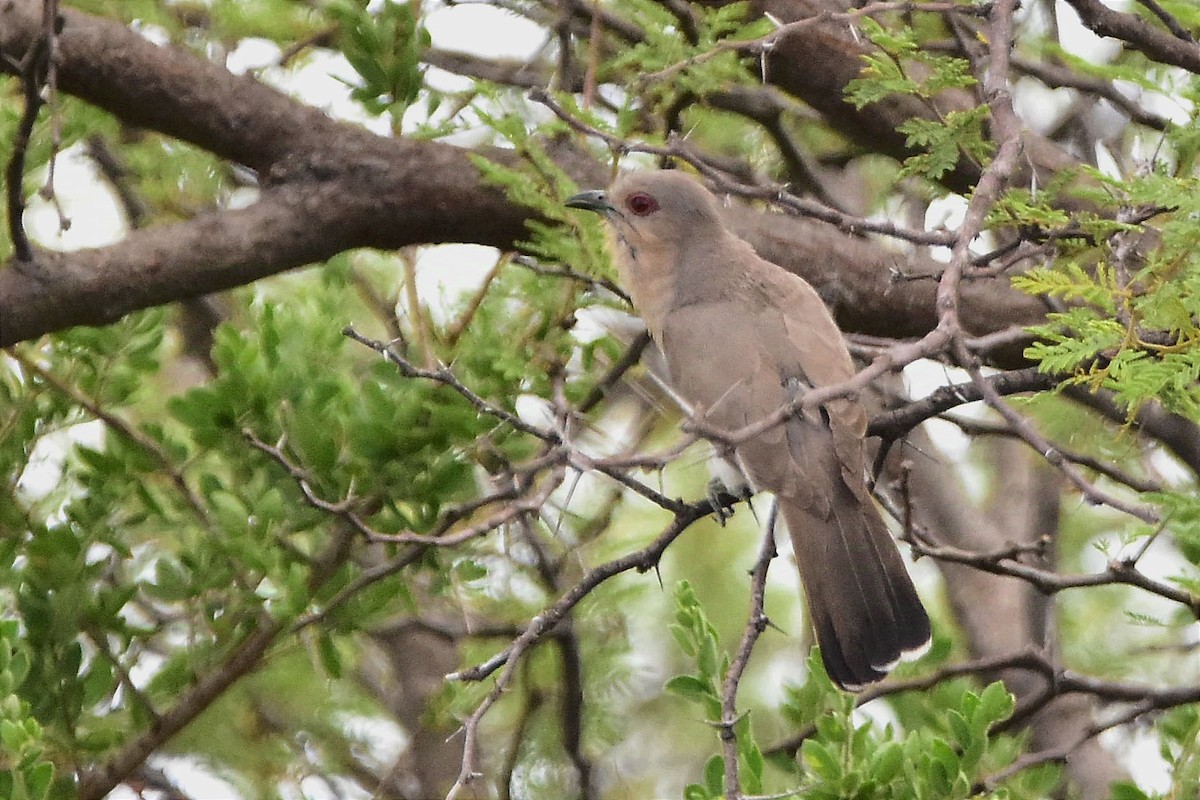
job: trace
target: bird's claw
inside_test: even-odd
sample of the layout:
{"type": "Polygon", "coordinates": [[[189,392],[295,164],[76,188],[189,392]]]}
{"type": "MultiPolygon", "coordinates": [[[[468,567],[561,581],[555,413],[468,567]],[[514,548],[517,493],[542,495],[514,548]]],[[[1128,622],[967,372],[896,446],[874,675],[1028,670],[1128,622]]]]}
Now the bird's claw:
{"type": "MultiPolygon", "coordinates": [[[[745,501],[749,504],[752,493],[748,487],[743,487],[739,490],[731,490],[724,482],[717,478],[709,480],[706,491],[707,500],[719,524],[723,527],[728,519],[732,517],[734,513],[732,506],[738,502],[745,501]]],[[[754,513],[753,507],[749,506],[753,515],[754,513]]]]}

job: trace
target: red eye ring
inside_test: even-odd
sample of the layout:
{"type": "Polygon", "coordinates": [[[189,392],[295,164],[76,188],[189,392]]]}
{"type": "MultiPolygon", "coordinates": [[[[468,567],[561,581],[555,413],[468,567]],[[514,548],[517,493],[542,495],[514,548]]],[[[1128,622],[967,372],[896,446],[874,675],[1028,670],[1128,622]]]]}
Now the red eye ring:
{"type": "Polygon", "coordinates": [[[640,216],[645,216],[659,209],[659,205],[656,199],[651,195],[644,192],[636,192],[628,197],[625,202],[626,207],[634,214],[640,216]]]}

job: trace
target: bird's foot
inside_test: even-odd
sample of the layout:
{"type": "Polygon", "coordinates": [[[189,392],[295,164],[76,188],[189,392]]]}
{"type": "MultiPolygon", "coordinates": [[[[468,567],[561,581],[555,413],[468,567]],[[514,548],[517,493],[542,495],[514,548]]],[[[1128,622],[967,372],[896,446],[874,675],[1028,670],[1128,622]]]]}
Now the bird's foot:
{"type": "MultiPolygon", "coordinates": [[[[734,513],[733,506],[740,501],[746,501],[748,506],[753,493],[748,486],[743,486],[733,490],[718,478],[714,478],[709,481],[706,491],[707,500],[719,524],[724,527],[725,523],[734,513]]],[[[753,506],[750,505],[751,513],[754,514],[753,506]]]]}

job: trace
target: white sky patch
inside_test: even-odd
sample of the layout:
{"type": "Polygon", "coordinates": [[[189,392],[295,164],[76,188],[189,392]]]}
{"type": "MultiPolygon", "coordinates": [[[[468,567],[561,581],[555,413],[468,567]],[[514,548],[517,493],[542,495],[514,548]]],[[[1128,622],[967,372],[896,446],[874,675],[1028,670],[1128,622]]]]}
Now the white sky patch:
{"type": "Polygon", "coordinates": [[[423,20],[435,48],[467,52],[486,59],[510,58],[515,59],[530,59],[546,44],[548,34],[545,28],[513,13],[491,6],[470,4],[438,8],[429,13],[423,20]]]}
{"type": "MultiPolygon", "coordinates": [[[[929,439],[936,447],[935,452],[919,452],[912,450],[910,458],[923,458],[944,459],[959,466],[958,474],[972,498],[982,497],[987,485],[987,477],[965,461],[972,440],[958,427],[948,420],[930,419],[924,423],[924,429],[929,439]]],[[[943,385],[964,383],[970,379],[965,371],[932,361],[923,359],[906,366],[902,372],[909,395],[914,400],[924,398],[943,385]]],[[[991,414],[983,402],[974,402],[959,406],[953,410],[952,414],[971,419],[985,419],[991,414]]]]}
{"type": "MultiPolygon", "coordinates": [[[[1106,100],[1100,100],[1090,112],[1088,116],[1089,125],[1096,139],[1102,140],[1111,139],[1119,142],[1130,127],[1130,121],[1126,112],[1106,100]]],[[[1134,88],[1132,84],[1127,85],[1126,91],[1120,92],[1120,82],[1114,81],[1114,85],[1120,93],[1133,99],[1135,105],[1146,106],[1144,99],[1149,96],[1139,88],[1134,88]]]]}
{"type": "Polygon", "coordinates": [[[1170,789],[1172,771],[1169,764],[1163,759],[1159,751],[1159,737],[1155,732],[1134,726],[1127,726],[1123,729],[1110,729],[1100,734],[1099,741],[1135,778],[1140,788],[1155,793],[1163,793],[1170,789]]]}
{"type": "MultiPolygon", "coordinates": [[[[1067,52],[1095,63],[1109,63],[1121,49],[1121,43],[1114,39],[1100,37],[1084,26],[1074,9],[1064,0],[1057,0],[1056,13],[1059,26],[1061,44],[1067,52]]],[[[1108,0],[1107,5],[1114,10],[1125,11],[1129,4],[1126,0],[1108,0]]]]}
{"type": "MultiPolygon", "coordinates": [[[[63,211],[70,224],[66,230],[61,229],[58,214],[52,203],[39,194],[29,198],[24,220],[27,234],[39,244],[52,250],[69,251],[112,244],[125,238],[127,227],[113,191],[98,173],[94,163],[85,155],[83,144],[74,144],[63,151],[57,156],[54,190],[63,211]]],[[[48,173],[42,169],[38,182],[44,184],[48,173]]]]}
{"type": "Polygon", "coordinates": [[[1102,141],[1096,140],[1094,150],[1097,169],[1106,176],[1115,180],[1119,181],[1124,179],[1123,171],[1120,165],[1107,146],[1102,141]]]}
{"type": "Polygon", "coordinates": [[[31,502],[36,502],[50,493],[61,482],[67,459],[72,447],[77,444],[96,449],[102,448],[105,436],[105,423],[95,420],[71,426],[65,429],[47,434],[39,439],[17,484],[17,490],[20,496],[31,502]]]}
{"type": "MultiPolygon", "coordinates": [[[[303,54],[300,68],[274,66],[278,60],[278,47],[269,43],[265,44],[274,48],[277,54],[270,66],[258,70],[255,77],[307,105],[320,109],[332,118],[355,123],[381,136],[390,136],[392,123],[388,115],[373,115],[367,112],[360,103],[349,98],[350,86],[360,85],[361,78],[341,53],[325,49],[314,49],[303,54]]],[[[259,45],[251,45],[244,51],[241,43],[226,60],[248,69],[256,61],[267,54],[259,45]]]]}
{"type": "MultiPolygon", "coordinates": [[[[207,765],[198,759],[174,756],[167,757],[156,756],[151,759],[151,766],[161,770],[176,786],[185,787],[187,796],[207,800],[244,800],[243,796],[238,793],[233,785],[213,774],[207,765]]],[[[146,800],[157,795],[152,792],[142,796],[122,785],[106,796],[106,800],[146,800]]]]}
{"type": "MultiPolygon", "coordinates": [[[[417,291],[422,304],[426,305],[434,319],[440,322],[446,322],[457,307],[464,294],[472,293],[480,287],[485,277],[495,265],[500,255],[496,248],[473,244],[444,244],[420,248],[416,261],[417,291]]],[[[400,311],[406,310],[402,296],[400,311]]]]}
{"type": "Polygon", "coordinates": [[[1061,117],[1069,109],[1074,97],[1073,91],[1066,88],[1051,88],[1032,78],[1022,77],[1017,80],[1014,86],[1013,99],[1014,107],[1019,117],[1040,133],[1045,134],[1058,124],[1061,117]]]}
{"type": "Polygon", "coordinates": [[[518,417],[523,422],[545,432],[555,432],[558,428],[558,422],[554,406],[549,400],[533,394],[520,394],[514,402],[514,408],[518,417]]]}
{"type": "Polygon", "coordinates": [[[944,197],[938,198],[932,201],[927,208],[925,216],[925,230],[936,230],[940,228],[954,229],[962,224],[969,203],[963,196],[956,194],[949,194],[944,197]]]}
{"type": "Polygon", "coordinates": [[[464,92],[469,91],[475,82],[472,78],[431,66],[425,71],[425,84],[428,88],[445,93],[464,92]]]}
{"type": "Polygon", "coordinates": [[[399,725],[387,719],[353,714],[337,714],[338,723],[355,742],[356,755],[364,756],[376,766],[382,769],[390,768],[410,744],[410,737],[399,725]],[[365,753],[357,753],[362,748],[366,749],[365,753]]]}
{"type": "Polygon", "coordinates": [[[1166,117],[1175,124],[1182,125],[1188,122],[1195,110],[1195,103],[1183,95],[1192,76],[1184,71],[1172,69],[1161,84],[1161,91],[1155,92],[1145,90],[1140,87],[1128,87],[1124,81],[1114,81],[1114,85],[1124,93],[1134,97],[1148,110],[1166,117]]]}
{"type": "MultiPolygon", "coordinates": [[[[924,223],[925,230],[932,231],[942,229],[956,232],[963,224],[969,203],[966,198],[958,194],[949,194],[935,199],[926,208],[924,223]]],[[[987,253],[994,245],[994,238],[990,232],[984,230],[969,244],[969,252],[977,254],[987,253]]],[[[951,248],[938,246],[929,248],[929,255],[933,260],[943,263],[949,262],[951,255],[951,248]]]]}
{"type": "Polygon", "coordinates": [[[233,50],[227,56],[225,60],[225,68],[235,75],[241,75],[253,70],[263,69],[277,65],[281,57],[282,51],[277,44],[267,39],[255,37],[249,37],[239,41],[233,50]]]}
{"type": "Polygon", "coordinates": [[[137,688],[146,688],[167,662],[166,658],[157,652],[143,652],[129,671],[130,679],[137,688]]]}
{"type": "Polygon", "coordinates": [[[1168,486],[1178,488],[1190,483],[1192,479],[1192,472],[1172,453],[1164,447],[1157,445],[1150,455],[1150,464],[1168,486]]]}
{"type": "Polygon", "coordinates": [[[139,20],[135,20],[131,23],[130,28],[148,41],[159,46],[168,46],[171,41],[171,37],[168,31],[160,26],[143,22],[139,20]]]}
{"type": "Polygon", "coordinates": [[[572,334],[581,342],[593,341],[611,333],[622,341],[628,341],[645,331],[645,324],[641,319],[620,309],[609,306],[597,305],[579,309],[575,315],[577,325],[572,330],[572,334]]]}

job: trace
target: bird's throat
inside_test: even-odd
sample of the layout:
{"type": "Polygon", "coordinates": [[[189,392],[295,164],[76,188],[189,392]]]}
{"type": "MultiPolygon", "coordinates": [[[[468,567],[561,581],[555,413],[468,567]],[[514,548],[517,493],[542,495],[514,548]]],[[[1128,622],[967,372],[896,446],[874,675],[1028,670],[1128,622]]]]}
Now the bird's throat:
{"type": "Polygon", "coordinates": [[[657,340],[660,336],[665,318],[675,303],[677,271],[665,259],[669,257],[663,248],[641,245],[633,246],[619,237],[613,237],[612,248],[622,287],[629,293],[637,312],[646,324],[650,332],[657,340]]]}

